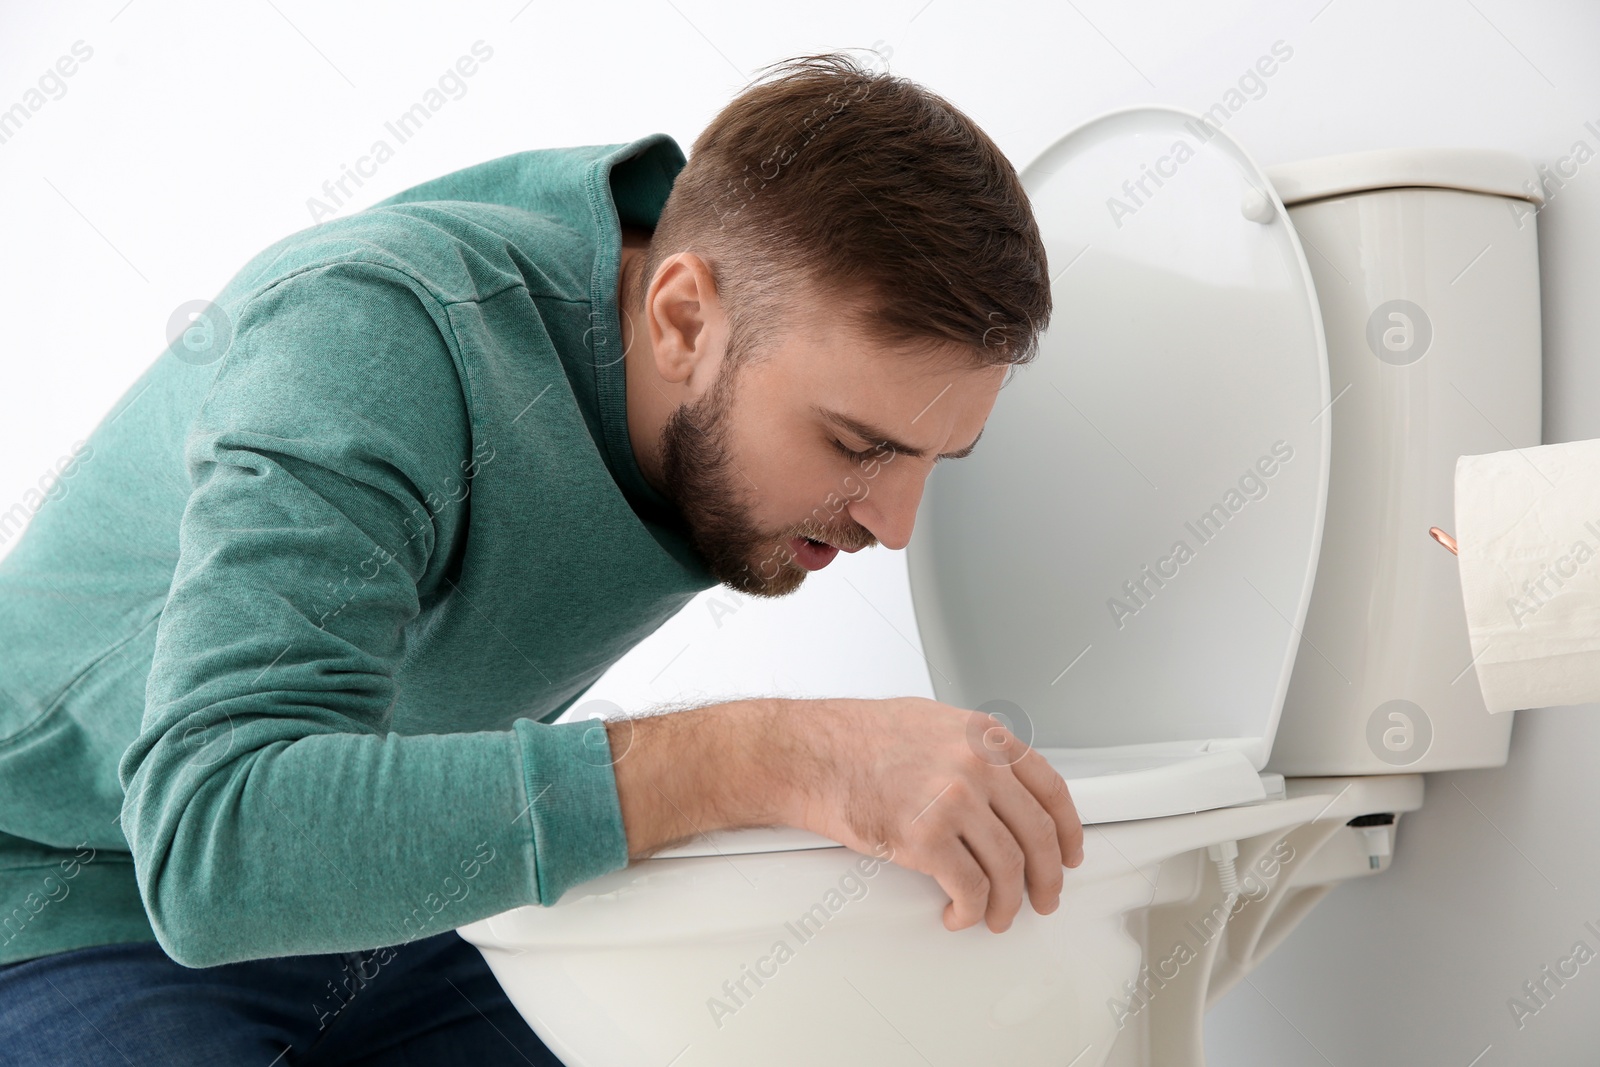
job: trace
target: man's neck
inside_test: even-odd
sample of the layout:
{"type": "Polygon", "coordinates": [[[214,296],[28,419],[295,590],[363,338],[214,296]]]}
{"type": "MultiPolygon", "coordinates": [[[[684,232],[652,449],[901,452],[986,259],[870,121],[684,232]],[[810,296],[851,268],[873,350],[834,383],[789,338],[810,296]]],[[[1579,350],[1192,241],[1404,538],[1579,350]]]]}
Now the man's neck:
{"type": "Polygon", "coordinates": [[[650,237],[648,231],[624,226],[622,230],[622,248],[617,295],[625,377],[625,402],[629,437],[637,464],[647,483],[663,496],[667,496],[661,474],[658,447],[661,430],[672,409],[671,401],[660,386],[649,335],[641,320],[641,308],[634,305],[636,275],[642,268],[650,237]]]}

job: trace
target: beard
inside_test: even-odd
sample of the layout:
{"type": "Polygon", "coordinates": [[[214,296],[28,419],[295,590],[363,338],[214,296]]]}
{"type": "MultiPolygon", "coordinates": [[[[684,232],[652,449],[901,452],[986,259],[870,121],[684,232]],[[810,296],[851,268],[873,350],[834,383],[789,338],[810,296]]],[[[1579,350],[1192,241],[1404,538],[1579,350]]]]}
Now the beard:
{"type": "Polygon", "coordinates": [[[797,590],[808,573],[796,563],[786,534],[762,531],[752,520],[744,489],[753,487],[732,461],[730,417],[737,379],[746,362],[730,347],[717,378],[707,395],[692,403],[680,405],[667,419],[660,434],[659,451],[667,496],[674,501],[688,527],[690,544],[706,561],[712,576],[720,583],[750,595],[779,598],[797,590]]]}

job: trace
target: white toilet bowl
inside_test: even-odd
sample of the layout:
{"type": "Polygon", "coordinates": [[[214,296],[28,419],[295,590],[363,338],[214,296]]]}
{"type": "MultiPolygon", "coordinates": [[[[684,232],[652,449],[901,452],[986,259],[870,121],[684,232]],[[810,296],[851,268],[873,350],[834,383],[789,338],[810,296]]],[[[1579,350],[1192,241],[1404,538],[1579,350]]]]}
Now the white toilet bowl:
{"type": "Polygon", "coordinates": [[[1273,181],[1226,135],[1184,112],[1145,107],[1102,117],[1063,137],[1022,173],[1050,256],[1055,311],[1038,360],[1007,380],[976,453],[931,475],[906,560],[932,696],[996,714],[1062,771],[1086,827],[1084,864],[1068,871],[1059,908],[1042,917],[1025,904],[1008,932],[943,929],[944,892],[929,878],[796,830],[722,832],[574,888],[551,908],[522,908],[462,927],[541,1038],[571,1067],[785,1064],[1199,1067],[1204,1010],[1250,971],[1336,883],[1384,869],[1400,815],[1422,804],[1422,772],[1504,763],[1510,717],[1488,715],[1475,689],[1453,558],[1428,539],[1427,525],[1448,520],[1454,457],[1538,443],[1538,286],[1531,217],[1539,198],[1531,167],[1506,154],[1476,151],[1381,153],[1314,161],[1273,172],[1306,228],[1300,234],[1273,181]]]}
{"type": "Polygon", "coordinates": [[[1411,776],[1289,780],[1289,798],[1154,819],[1089,825],[1084,864],[1067,872],[1060,907],[1045,917],[1025,905],[1010,930],[996,935],[980,925],[952,934],[940,922],[946,897],[929,878],[822,841],[765,830],[713,835],[714,843],[659,856],[575,888],[555,908],[522,908],[460,928],[462,936],[478,946],[513,1002],[552,1050],[570,1067],[826,1064],[871,1067],[1200,1064],[1201,1017],[1206,1006],[1252,968],[1335,882],[1372,873],[1369,840],[1346,823],[1354,816],[1415,810],[1422,801],[1422,778],[1411,776]],[[1238,894],[1230,909],[1206,846],[1235,841],[1238,894]]]}

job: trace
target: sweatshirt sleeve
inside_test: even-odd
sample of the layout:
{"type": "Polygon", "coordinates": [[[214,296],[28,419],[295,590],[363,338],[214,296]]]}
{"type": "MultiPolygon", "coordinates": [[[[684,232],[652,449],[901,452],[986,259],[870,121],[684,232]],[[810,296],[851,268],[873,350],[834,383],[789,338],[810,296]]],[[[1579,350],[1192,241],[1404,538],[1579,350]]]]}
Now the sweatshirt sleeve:
{"type": "MultiPolygon", "coordinates": [[[[378,263],[346,261],[299,271],[253,297],[237,310],[234,337],[184,444],[190,491],[179,529],[179,557],[158,629],[140,733],[119,762],[123,820],[140,892],[158,941],[174,961],[196,968],[249,959],[377,948],[439,933],[518,906],[554,903],[570,885],[627,865],[626,842],[605,735],[590,723],[546,724],[520,718],[507,730],[406,735],[388,729],[408,627],[426,602],[448,592],[447,567],[465,543],[474,460],[472,428],[447,308],[408,273],[378,263]]],[[[460,701],[472,701],[472,678],[462,678],[460,701]]]]}

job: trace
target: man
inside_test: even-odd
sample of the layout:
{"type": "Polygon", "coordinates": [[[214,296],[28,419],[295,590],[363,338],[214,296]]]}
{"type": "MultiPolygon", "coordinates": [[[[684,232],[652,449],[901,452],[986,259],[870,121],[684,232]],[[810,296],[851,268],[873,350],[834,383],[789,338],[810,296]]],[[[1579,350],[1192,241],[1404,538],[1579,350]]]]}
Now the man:
{"type": "Polygon", "coordinates": [[[933,876],[950,895],[944,925],[1006,930],[1026,895],[1040,913],[1057,906],[1064,865],[1080,862],[1082,831],[1061,777],[991,718],[928,700],[747,700],[617,722],[552,724],[606,668],[701,590],[721,582],[758,596],[787,595],[841,550],[906,545],[929,470],[973,449],[1009,368],[1030,358],[1051,308],[1044,251],[1017,175],[991,141],[952,105],[913,84],[826,55],[793,61],[731,102],[684,156],[664,134],[614,146],[521,152],[456,172],[277,242],[245,264],[186,338],[169,346],[90,436],[64,492],[41,509],[0,570],[0,1043],[29,1063],[553,1062],[455,928],[521,905],[554,903],[571,887],[702,832],[770,823],[802,827],[933,876]]]}

